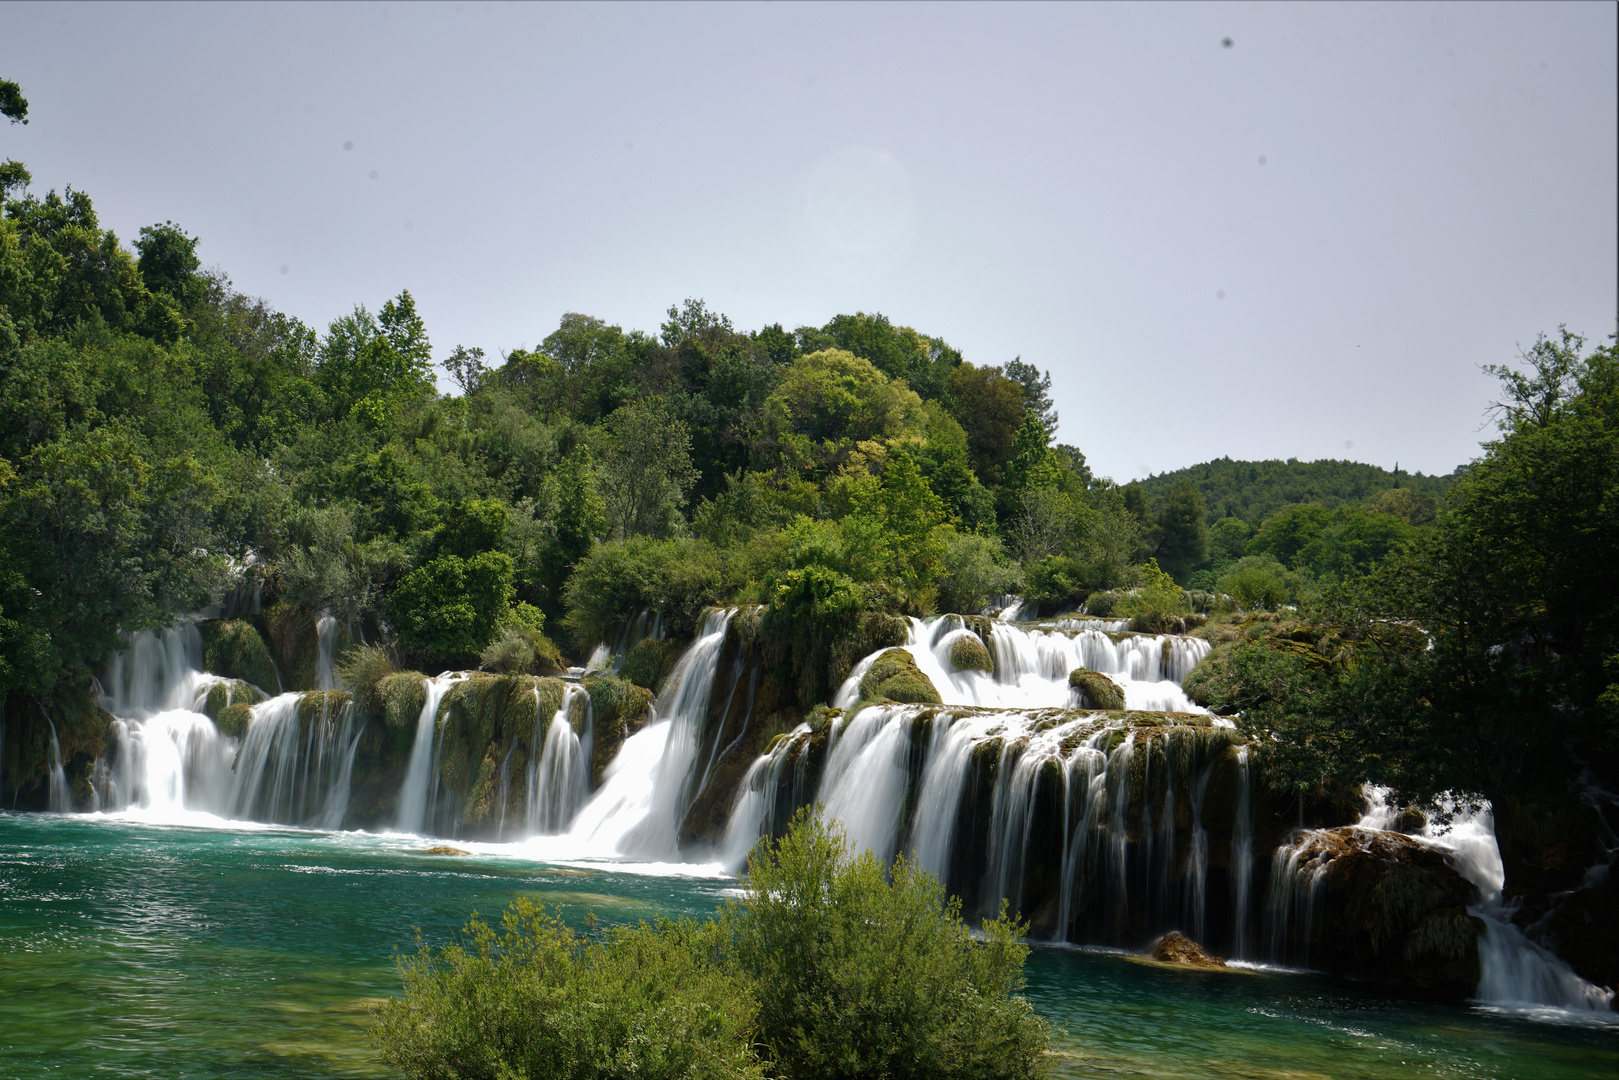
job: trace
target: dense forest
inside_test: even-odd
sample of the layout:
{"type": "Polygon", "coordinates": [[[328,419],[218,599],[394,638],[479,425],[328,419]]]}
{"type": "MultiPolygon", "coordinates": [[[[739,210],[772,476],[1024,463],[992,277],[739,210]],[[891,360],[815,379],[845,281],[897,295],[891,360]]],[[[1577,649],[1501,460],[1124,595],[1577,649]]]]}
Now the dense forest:
{"type": "MultiPolygon", "coordinates": [[[[654,333],[568,313],[534,350],[435,349],[409,291],[315,328],[235,290],[223,270],[203,268],[197,239],[171,221],[141,229],[130,246],[101,224],[85,191],[34,193],[25,167],[7,161],[0,179],[0,690],[12,705],[80,694],[131,631],[162,626],[247,588],[261,591],[268,623],[305,624],[324,612],[404,665],[543,671],[577,661],[639,611],[658,611],[679,636],[712,604],[763,604],[759,634],[791,673],[804,708],[821,701],[897,615],[979,611],[1012,592],[1052,613],[1073,608],[1195,625],[1198,612],[1232,615],[1205,630],[1218,647],[1193,680],[1204,702],[1271,728],[1264,773],[1277,788],[1317,797],[1377,779],[1413,800],[1466,791],[1492,799],[1510,867],[1517,833],[1557,832],[1568,852],[1540,875],[1550,889],[1586,865],[1604,827],[1593,792],[1619,787],[1618,368],[1613,343],[1593,349],[1569,331],[1533,344],[1516,367],[1497,368],[1499,436],[1453,478],[1420,477],[1344,462],[1213,462],[1127,486],[1093,474],[1081,449],[1056,443],[1050,375],[1023,361],[975,364],[941,338],[859,311],[816,326],[740,328],[698,299],[674,305],[654,333]],[[439,369],[458,392],[437,391],[439,369]]],[[[7,759],[7,787],[27,781],[7,759]]]]}

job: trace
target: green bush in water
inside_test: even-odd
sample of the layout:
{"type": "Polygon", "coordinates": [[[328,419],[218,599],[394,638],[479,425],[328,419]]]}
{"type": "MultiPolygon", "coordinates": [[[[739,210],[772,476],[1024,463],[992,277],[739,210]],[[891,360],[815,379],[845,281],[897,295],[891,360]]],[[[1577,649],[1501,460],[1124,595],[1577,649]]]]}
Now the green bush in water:
{"type": "Polygon", "coordinates": [[[757,1002],[757,1031],[773,1075],[794,1078],[874,1077],[978,1080],[1043,1076],[1048,1073],[1048,1029],[1019,994],[1027,948],[1019,940],[1022,928],[1006,915],[984,924],[978,940],[961,917],[959,900],[947,897],[935,877],[902,858],[886,869],[869,851],[854,857],[839,827],[822,822],[815,807],[800,809],[787,835],[776,844],[761,843],[749,860],[744,896],[728,904],[725,914],[734,927],[736,963],[751,978],[757,1002]]]}
{"type": "Polygon", "coordinates": [[[906,649],[890,648],[878,657],[860,681],[861,699],[869,701],[891,700],[896,702],[938,704],[943,701],[937,690],[925,674],[917,666],[914,658],[906,649]]]}
{"type": "Polygon", "coordinates": [[[992,656],[985,644],[976,634],[962,634],[953,641],[951,648],[951,664],[957,671],[973,669],[994,673],[994,665],[992,656]]]}
{"type": "Polygon", "coordinates": [[[649,690],[656,691],[663,678],[669,670],[678,651],[677,647],[668,642],[649,638],[637,643],[625,657],[619,671],[619,676],[649,690]]]}
{"type": "Polygon", "coordinates": [[[1068,683],[1081,691],[1087,707],[1104,710],[1119,710],[1125,707],[1123,690],[1106,675],[1081,667],[1071,670],[1068,683]]]}
{"type": "Polygon", "coordinates": [[[248,622],[236,620],[210,620],[199,624],[204,646],[204,669],[214,674],[250,683],[268,694],[278,693],[280,686],[277,671],[267,644],[256,628],[248,622]]]}
{"type": "Polygon", "coordinates": [[[531,1077],[583,1080],[632,1077],[647,1080],[725,1080],[765,1075],[753,1053],[755,1006],[746,979],[726,962],[726,932],[718,923],[667,922],[611,931],[603,942],[582,937],[541,906],[520,898],[505,914],[498,932],[474,915],[466,929],[466,943],[435,951],[424,944],[399,963],[405,995],[378,1007],[372,1034],[384,1062],[414,1080],[504,1080],[531,1077]]]}

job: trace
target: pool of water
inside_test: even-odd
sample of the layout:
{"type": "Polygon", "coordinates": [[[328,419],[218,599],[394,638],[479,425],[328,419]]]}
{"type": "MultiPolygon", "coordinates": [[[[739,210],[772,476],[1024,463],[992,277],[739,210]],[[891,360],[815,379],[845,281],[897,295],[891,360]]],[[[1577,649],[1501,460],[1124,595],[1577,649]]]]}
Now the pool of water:
{"type": "MultiPolygon", "coordinates": [[[[350,1077],[382,1075],[365,1034],[371,1005],[399,989],[392,957],[413,948],[416,932],[432,943],[449,941],[474,909],[493,917],[517,896],[530,896],[581,920],[589,911],[605,922],[631,922],[661,914],[702,916],[724,900],[736,882],[717,874],[651,866],[635,871],[582,864],[554,865],[489,845],[463,857],[423,854],[434,842],[408,837],[158,824],[121,819],[0,814],[0,1077],[350,1077]]],[[[1063,1031],[1059,1074],[1074,1077],[1613,1077],[1619,1074],[1619,1026],[1588,1018],[1507,1016],[1476,1008],[1396,1001],[1313,975],[1275,971],[1197,972],[1172,969],[1108,952],[1037,947],[1028,966],[1030,998],[1063,1031]]]]}

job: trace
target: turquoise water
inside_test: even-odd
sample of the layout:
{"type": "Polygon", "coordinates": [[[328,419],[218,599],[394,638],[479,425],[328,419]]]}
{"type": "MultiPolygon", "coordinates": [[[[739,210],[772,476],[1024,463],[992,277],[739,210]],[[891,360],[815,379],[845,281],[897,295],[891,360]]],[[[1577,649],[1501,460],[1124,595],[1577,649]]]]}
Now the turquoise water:
{"type": "MultiPolygon", "coordinates": [[[[433,943],[449,940],[474,909],[493,915],[519,895],[615,923],[661,914],[707,914],[728,895],[732,880],[549,866],[482,849],[468,858],[421,854],[430,843],[410,838],[260,829],[187,828],[102,819],[0,814],[0,1077],[345,1077],[381,1075],[365,1036],[370,1004],[398,990],[391,957],[412,947],[416,928],[433,943]]],[[[1337,981],[1281,972],[1202,973],[1170,969],[1107,953],[1041,947],[1030,957],[1028,994],[1042,1013],[1064,1029],[1060,1074],[1075,1077],[1613,1077],[1619,1074],[1619,1026],[1498,1015],[1474,1008],[1391,1001],[1337,981]]]]}

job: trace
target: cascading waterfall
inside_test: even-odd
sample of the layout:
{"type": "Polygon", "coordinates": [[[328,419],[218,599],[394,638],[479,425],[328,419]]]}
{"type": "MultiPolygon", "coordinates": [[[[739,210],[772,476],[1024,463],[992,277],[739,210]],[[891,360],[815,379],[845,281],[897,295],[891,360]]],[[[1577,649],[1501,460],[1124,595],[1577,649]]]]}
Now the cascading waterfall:
{"type": "Polygon", "coordinates": [[[71,811],[72,807],[57,734],[54,724],[47,716],[50,734],[50,756],[48,799],[48,811],[58,813],[65,813],[71,811]]]}
{"type": "Polygon", "coordinates": [[[696,640],[678,661],[654,707],[653,720],[627,740],[605,772],[601,788],[578,813],[568,835],[588,850],[650,860],[678,859],[677,831],[692,796],[692,774],[717,672],[719,657],[735,609],[710,611],[696,640]]]}
{"type": "Polygon", "coordinates": [[[544,835],[564,832],[588,796],[593,729],[588,695],[580,686],[568,685],[564,689],[561,705],[547,723],[540,702],[539,691],[535,691],[536,717],[531,746],[544,748],[530,757],[527,780],[527,818],[530,833],[544,835]],[[573,708],[582,697],[584,720],[582,733],[575,731],[572,720],[573,708]]]}
{"type": "MultiPolygon", "coordinates": [[[[1453,867],[1477,888],[1480,901],[1467,910],[1485,921],[1485,931],[1479,942],[1480,978],[1477,996],[1481,1001],[1509,1007],[1548,1006],[1570,1010],[1603,1012],[1611,1010],[1615,993],[1581,979],[1566,962],[1528,937],[1512,920],[1517,904],[1504,898],[1505,873],[1494,831],[1493,812],[1486,801],[1467,806],[1445,797],[1415,837],[1447,850],[1453,867]]],[[[1368,809],[1359,823],[1360,828],[1392,829],[1399,809],[1388,804],[1388,790],[1368,784],[1364,790],[1368,809]]]]}
{"type": "Polygon", "coordinates": [[[274,823],[306,825],[326,829],[340,829],[348,808],[353,762],[363,726],[355,723],[353,704],[345,701],[333,712],[330,698],[322,694],[319,716],[305,716],[306,695],[284,694],[254,707],[234,763],[232,784],[226,799],[226,816],[274,823]]]}
{"type": "Polygon", "coordinates": [[[436,720],[440,703],[450,687],[465,677],[457,674],[445,674],[425,681],[424,704],[419,714],[412,747],[399,797],[395,829],[402,833],[423,834],[428,823],[430,797],[436,788],[435,780],[439,774],[435,753],[438,744],[436,720]]]}
{"type": "Polygon", "coordinates": [[[1253,853],[1253,821],[1248,760],[1249,752],[1247,745],[1237,748],[1238,786],[1238,802],[1232,829],[1231,848],[1231,877],[1233,897],[1233,957],[1248,958],[1248,940],[1249,896],[1252,877],[1253,853]]]}
{"type": "Polygon", "coordinates": [[[322,691],[330,690],[336,687],[334,672],[334,656],[338,625],[337,620],[327,611],[322,611],[316,620],[317,638],[316,689],[322,691]]]}

